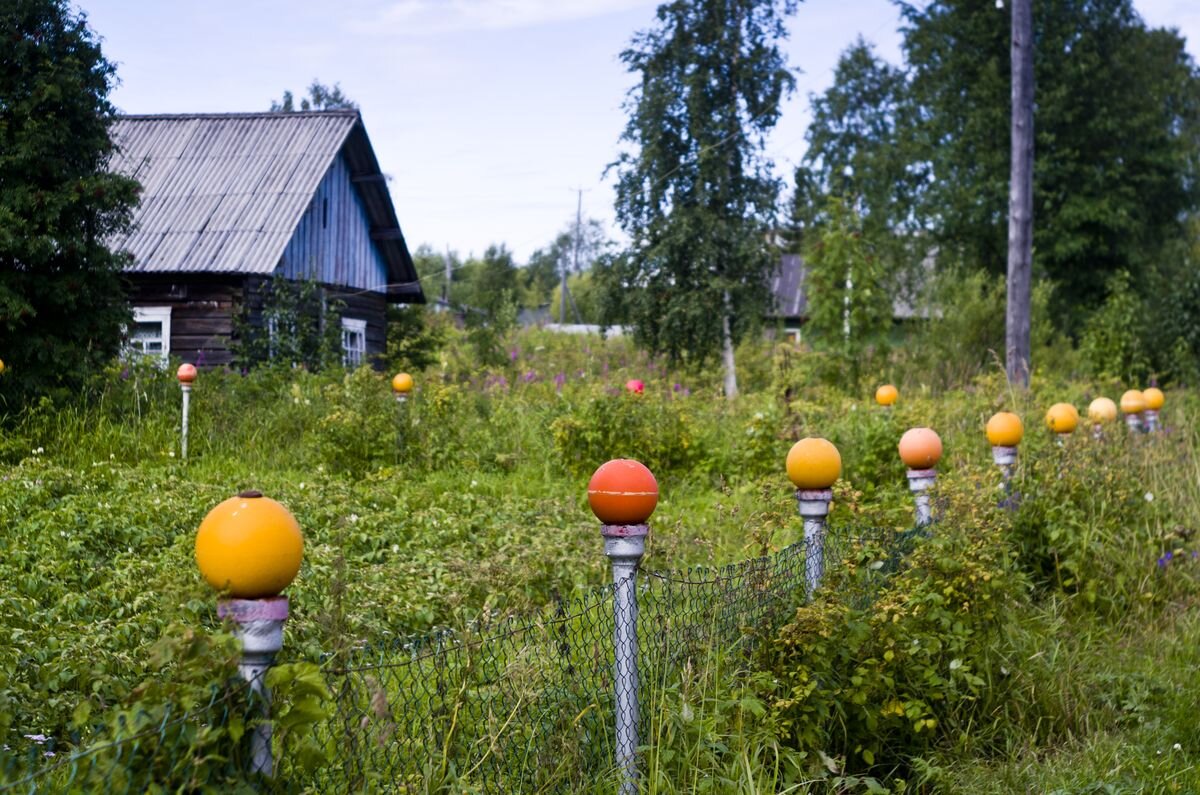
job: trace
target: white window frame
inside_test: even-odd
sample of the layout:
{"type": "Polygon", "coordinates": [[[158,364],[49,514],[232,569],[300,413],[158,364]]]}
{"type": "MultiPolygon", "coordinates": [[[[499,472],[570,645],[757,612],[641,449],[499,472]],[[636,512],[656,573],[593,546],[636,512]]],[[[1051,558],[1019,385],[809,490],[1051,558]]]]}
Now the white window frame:
{"type": "Polygon", "coordinates": [[[341,317],[342,335],[343,364],[347,367],[358,367],[366,361],[366,341],[367,321],[362,319],[341,317]]]}
{"type": "Polygon", "coordinates": [[[130,331],[128,341],[128,348],[132,354],[159,358],[165,363],[168,359],[171,347],[171,320],[172,306],[136,306],[132,308],[134,327],[130,331]],[[162,350],[158,352],[148,352],[135,344],[136,334],[136,327],[137,323],[159,323],[161,327],[161,342],[162,350]]]}

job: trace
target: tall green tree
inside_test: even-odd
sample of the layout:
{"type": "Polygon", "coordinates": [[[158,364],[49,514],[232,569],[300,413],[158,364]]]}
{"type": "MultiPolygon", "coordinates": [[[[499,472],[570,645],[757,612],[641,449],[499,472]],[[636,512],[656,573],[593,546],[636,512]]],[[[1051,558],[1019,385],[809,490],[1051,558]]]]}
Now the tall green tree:
{"type": "Polygon", "coordinates": [[[928,255],[931,244],[913,211],[926,175],[925,164],[915,158],[912,142],[915,109],[909,98],[905,71],[878,58],[869,44],[860,38],[840,56],[831,86],[820,95],[809,95],[813,118],[806,133],[807,151],[795,173],[796,187],[793,203],[789,246],[800,253],[823,234],[823,227],[830,222],[830,208],[854,211],[859,232],[877,259],[882,288],[899,291],[911,300],[918,290],[919,264],[928,255]]]}
{"type": "Polygon", "coordinates": [[[640,79],[627,98],[629,119],[621,140],[629,146],[613,165],[617,173],[616,217],[632,242],[614,267],[616,278],[603,280],[617,295],[640,343],[675,360],[701,361],[721,351],[726,371],[725,392],[731,398],[738,392],[732,348],[740,336],[759,321],[769,302],[768,276],[779,256],[769,241],[780,186],[763,151],[764,137],[779,117],[781,100],[795,85],[778,43],[786,36],[784,19],[796,9],[797,0],[674,0],[658,7],[656,27],[638,34],[620,59],[640,79]]]}
{"type": "Polygon", "coordinates": [[[0,378],[0,413],[17,409],[29,396],[72,390],[118,351],[123,327],[131,321],[120,274],[126,258],[110,250],[105,240],[129,227],[138,189],[136,182],[108,171],[108,161],[115,148],[108,131],[116,112],[107,97],[116,77],[85,17],[73,11],[67,0],[8,0],[0,6],[0,41],[4,41],[0,64],[0,356],[9,368],[0,378]]]}
{"type": "MultiPolygon", "coordinates": [[[[1167,242],[1179,239],[1185,214],[1197,204],[1197,70],[1177,31],[1148,29],[1127,0],[1035,0],[1033,5],[1035,134],[1033,186],[1034,228],[1034,273],[1054,280],[1058,315],[1069,328],[1076,328],[1084,314],[1103,300],[1110,275],[1125,269],[1138,281],[1155,266],[1167,242]]],[[[914,160],[928,166],[931,175],[922,190],[920,213],[938,241],[940,257],[998,273],[1005,272],[1010,151],[1010,34],[1007,10],[990,0],[935,0],[929,3],[898,2],[904,21],[904,50],[910,75],[909,88],[918,122],[912,134],[919,150],[914,160]]]]}

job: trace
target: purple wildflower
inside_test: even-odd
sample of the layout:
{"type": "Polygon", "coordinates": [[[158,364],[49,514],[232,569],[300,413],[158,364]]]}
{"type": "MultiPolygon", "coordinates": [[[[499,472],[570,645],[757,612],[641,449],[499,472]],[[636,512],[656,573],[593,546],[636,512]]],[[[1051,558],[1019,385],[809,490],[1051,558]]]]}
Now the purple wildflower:
{"type": "Polygon", "coordinates": [[[510,350],[509,354],[511,362],[516,362],[519,357],[520,353],[519,348],[515,348],[510,350]]]}
{"type": "Polygon", "coordinates": [[[556,386],[556,392],[562,393],[561,392],[565,383],[567,379],[566,374],[561,372],[556,374],[554,378],[554,382],[556,386]]]}
{"type": "Polygon", "coordinates": [[[522,381],[526,383],[530,383],[534,381],[539,377],[536,371],[530,370],[525,373],[522,377],[522,381]]]}

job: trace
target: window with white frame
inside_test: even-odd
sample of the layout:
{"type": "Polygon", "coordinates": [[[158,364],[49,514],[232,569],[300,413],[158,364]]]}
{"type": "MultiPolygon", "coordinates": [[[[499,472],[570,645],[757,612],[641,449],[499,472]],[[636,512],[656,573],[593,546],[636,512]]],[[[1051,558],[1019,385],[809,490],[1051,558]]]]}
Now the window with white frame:
{"type": "Polygon", "coordinates": [[[158,357],[166,361],[170,351],[171,327],[171,307],[133,307],[133,324],[129,334],[129,347],[134,353],[158,357]]]}
{"type": "Polygon", "coordinates": [[[342,327],[342,344],[344,365],[348,367],[356,367],[364,363],[366,352],[366,320],[342,317],[341,321],[342,327]]]}

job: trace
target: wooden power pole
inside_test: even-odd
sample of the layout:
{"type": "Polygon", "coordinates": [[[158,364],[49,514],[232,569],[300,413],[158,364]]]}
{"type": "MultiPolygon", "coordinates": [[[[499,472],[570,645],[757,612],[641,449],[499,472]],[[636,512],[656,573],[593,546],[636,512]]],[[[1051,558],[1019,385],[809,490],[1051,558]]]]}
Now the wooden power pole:
{"type": "Polygon", "coordinates": [[[1011,64],[1012,98],[1010,198],[1007,272],[1006,369],[1009,382],[1028,388],[1030,380],[1031,328],[1033,172],[1034,143],[1033,130],[1033,106],[1034,94],[1032,0],[1007,0],[1011,5],[1011,64]]]}

